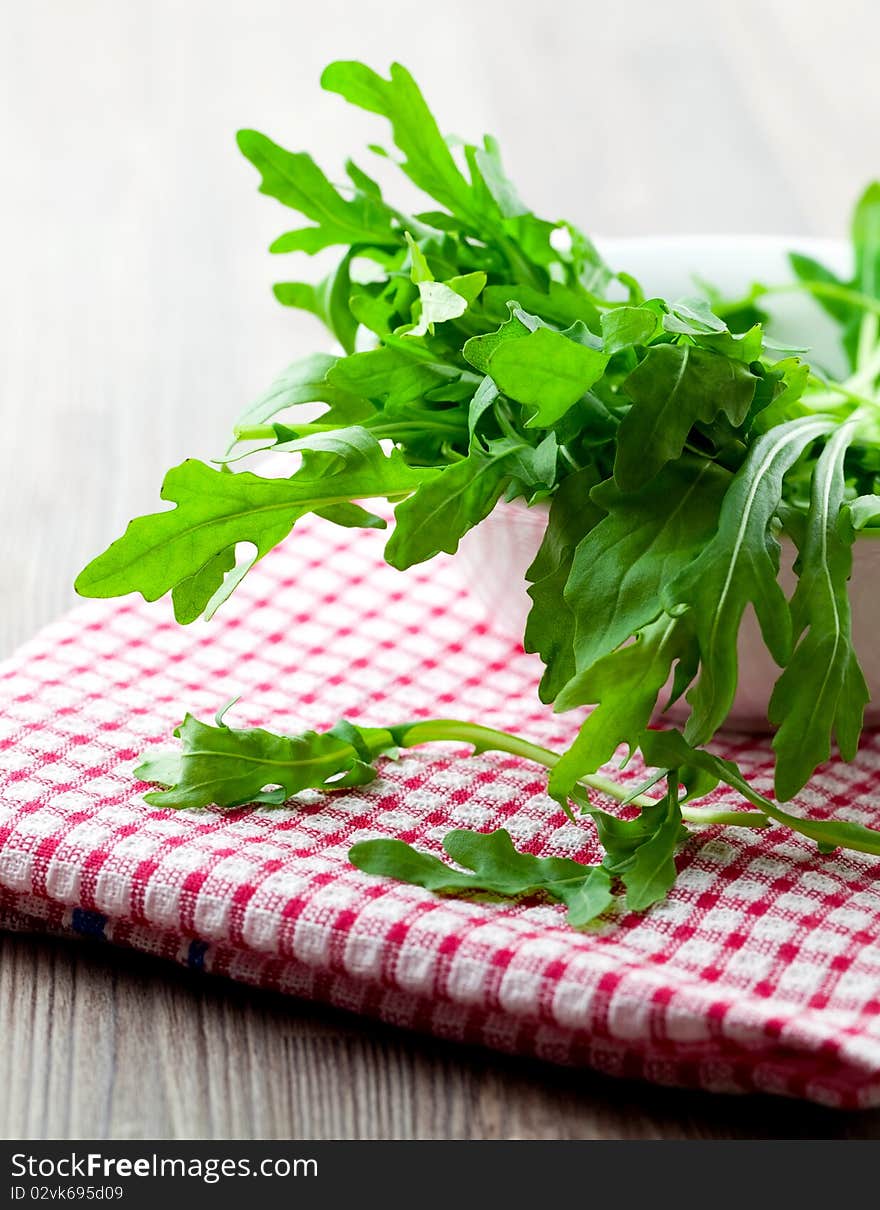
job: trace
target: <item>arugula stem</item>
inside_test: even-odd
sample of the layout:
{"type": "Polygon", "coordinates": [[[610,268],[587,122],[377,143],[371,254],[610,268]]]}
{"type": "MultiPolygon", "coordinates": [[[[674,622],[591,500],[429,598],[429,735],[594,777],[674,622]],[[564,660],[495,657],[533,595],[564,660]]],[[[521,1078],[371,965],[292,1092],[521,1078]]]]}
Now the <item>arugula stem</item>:
{"type": "Polygon", "coordinates": [[[723,809],[690,807],[683,804],[680,808],[683,820],[689,823],[708,826],[715,825],[746,827],[756,829],[763,829],[771,826],[771,821],[765,814],[758,812],[723,809]]]}
{"type": "Polygon", "coordinates": [[[833,282],[804,282],[768,286],[757,283],[748,294],[735,301],[717,305],[714,311],[720,318],[761,297],[805,292],[818,297],[824,297],[848,303],[876,315],[880,315],[880,299],[833,282]]]}
{"type": "Polygon", "coordinates": [[[856,360],[856,371],[861,371],[870,363],[872,356],[876,354],[878,334],[878,317],[877,313],[867,312],[862,318],[860,325],[857,345],[856,360]]]}
{"type": "MultiPolygon", "coordinates": [[[[427,431],[436,431],[464,437],[467,429],[462,424],[438,421],[403,422],[374,425],[366,421],[362,426],[375,436],[392,438],[410,432],[421,434],[427,431]]],[[[236,441],[275,440],[277,436],[274,426],[269,423],[260,425],[238,426],[232,431],[236,441]]],[[[347,426],[315,422],[285,426],[300,437],[336,431],[347,426]]]]}
{"type": "MultiPolygon", "coordinates": [[[[233,431],[236,441],[271,440],[276,439],[276,433],[273,425],[269,424],[236,426],[233,431]]],[[[335,430],[340,426],[333,424],[323,424],[315,422],[291,426],[301,436],[311,435],[335,430]]]]}
{"type": "MultiPolygon", "coordinates": [[[[418,722],[404,729],[391,728],[397,736],[401,747],[408,748],[431,742],[461,742],[473,745],[476,751],[502,751],[551,769],[560,761],[561,755],[551,750],[514,735],[478,724],[452,719],[432,719],[418,722]]],[[[682,819],[689,823],[704,825],[722,825],[755,828],[764,828],[771,824],[765,813],[759,812],[709,808],[695,808],[684,805],[681,809],[682,819]]],[[[598,772],[580,778],[580,783],[622,803],[626,802],[641,808],[654,805],[656,801],[644,795],[631,796],[631,789],[598,772]]]]}
{"type": "MultiPolygon", "coordinates": [[[[400,746],[407,748],[430,742],[450,741],[471,744],[477,752],[500,751],[525,759],[551,770],[562,759],[560,754],[517,736],[479,724],[453,719],[433,719],[418,722],[400,733],[400,746]]],[[[581,779],[582,783],[621,802],[628,800],[640,807],[653,804],[653,800],[643,796],[630,799],[627,787],[599,773],[594,773],[581,779]]]]}

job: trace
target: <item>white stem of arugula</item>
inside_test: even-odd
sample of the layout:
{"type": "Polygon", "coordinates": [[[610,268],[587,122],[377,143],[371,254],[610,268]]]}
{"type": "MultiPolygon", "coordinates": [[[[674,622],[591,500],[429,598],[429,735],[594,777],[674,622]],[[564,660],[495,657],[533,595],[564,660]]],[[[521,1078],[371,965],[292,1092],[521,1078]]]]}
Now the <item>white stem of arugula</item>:
{"type": "Polygon", "coordinates": [[[867,311],[863,316],[860,323],[856,359],[856,368],[858,372],[866,368],[877,351],[878,335],[878,316],[876,312],[867,311]]]}

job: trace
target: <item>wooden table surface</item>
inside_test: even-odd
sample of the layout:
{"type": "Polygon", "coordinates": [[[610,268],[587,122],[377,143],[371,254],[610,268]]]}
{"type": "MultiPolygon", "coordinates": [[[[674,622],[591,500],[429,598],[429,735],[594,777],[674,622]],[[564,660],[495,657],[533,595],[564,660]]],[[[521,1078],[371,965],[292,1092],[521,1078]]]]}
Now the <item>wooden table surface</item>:
{"type": "MultiPolygon", "coordinates": [[[[880,104],[875,61],[880,15],[871,0],[815,5],[804,0],[741,0],[734,6],[640,0],[617,6],[577,0],[539,7],[516,0],[447,0],[404,19],[384,2],[296,4],[286,0],[32,0],[4,7],[0,45],[3,270],[0,291],[0,428],[6,453],[0,500],[0,655],[73,603],[71,583],[78,568],[135,514],[155,507],[162,472],[186,455],[213,456],[221,447],[232,417],[288,360],[327,344],[316,325],[275,305],[269,283],[305,271],[264,254],[269,240],[285,228],[284,212],[255,191],[255,175],[234,150],[234,129],[253,124],[288,145],[313,149],[331,167],[385,131],[317,88],[319,69],[334,57],[360,57],[380,68],[399,58],[415,71],[449,131],[500,136],[512,174],[536,209],[606,234],[741,231],[839,235],[856,192],[880,169],[880,104]]],[[[0,1132],[7,1137],[411,1137],[530,1138],[880,1136],[880,1114],[838,1115],[794,1103],[704,1096],[620,1083],[426,1040],[301,1003],[188,974],[134,955],[47,939],[13,936],[0,940],[0,1132]]]]}

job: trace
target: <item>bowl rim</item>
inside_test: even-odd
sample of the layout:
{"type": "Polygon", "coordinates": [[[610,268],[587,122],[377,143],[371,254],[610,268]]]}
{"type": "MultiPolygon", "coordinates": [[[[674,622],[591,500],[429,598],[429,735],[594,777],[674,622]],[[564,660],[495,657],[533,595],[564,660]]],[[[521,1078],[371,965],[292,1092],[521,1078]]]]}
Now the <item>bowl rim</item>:
{"type": "Polygon", "coordinates": [[[838,236],[823,236],[765,233],[686,233],[658,234],[647,233],[633,236],[597,235],[593,241],[600,250],[619,247],[644,247],[649,248],[668,247],[672,249],[688,247],[737,250],[749,246],[769,250],[825,252],[829,254],[851,254],[851,245],[845,238],[838,236]]]}

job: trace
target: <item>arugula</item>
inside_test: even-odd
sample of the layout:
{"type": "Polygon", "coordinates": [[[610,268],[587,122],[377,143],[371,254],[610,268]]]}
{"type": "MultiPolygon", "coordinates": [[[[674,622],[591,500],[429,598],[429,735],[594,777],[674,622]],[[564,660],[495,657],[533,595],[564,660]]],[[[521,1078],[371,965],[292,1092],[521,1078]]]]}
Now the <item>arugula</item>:
{"type": "Polygon", "coordinates": [[[301,790],[359,785],[397,747],[444,738],[509,752],[545,765],[551,796],[593,825],[605,856],[598,868],[516,853],[506,836],[454,836],[445,850],[467,873],[392,840],[365,842],[355,857],[366,868],[438,890],[550,895],[580,924],[603,912],[620,884],[630,909],[642,910],[667,893],[675,877],[675,849],[692,823],[788,827],[817,840],[878,853],[876,834],[843,821],[806,821],[751,790],[737,769],[704,749],[728,717],[738,684],[737,647],[744,613],[755,610],[765,645],[781,669],[767,709],[774,736],[776,796],[786,802],[835,751],[850,760],[857,750],[868,692],[853,644],[848,589],[855,544],[880,534],[880,183],[870,184],[853,211],[853,273],[845,277],[794,251],[791,283],[754,284],[741,299],[726,299],[708,285],[687,299],[655,297],[629,273],[611,268],[576,226],[534,214],[508,179],[496,140],[447,140],[407,69],[395,63],[386,78],[359,62],[336,62],[322,76],[324,88],[387,122],[395,152],[379,151],[426,197],[413,214],[386,199],[379,183],[353,159],[330,174],[306,151],[289,151],[256,130],[239,131],[238,146],[259,174],[259,191],[297,216],[270,248],[281,256],[321,255],[324,276],[291,274],[274,286],[278,302],[314,314],[336,339],[338,351],[298,357],[240,416],[219,467],[190,459],[167,474],[160,497],[174,507],[138,518],[76,580],[81,595],[104,597],[139,591],[149,601],[170,592],[179,623],[212,616],[249,571],[309,513],[341,526],[384,529],[387,521],[363,503],[379,498],[395,506],[384,557],[399,569],[448,553],[503,500],[550,511],[545,537],[527,576],[532,603],[523,642],[544,664],[539,696],[560,711],[592,706],[567,752],[551,753],[515,736],[452,720],[373,730],[342,723],[331,732],[283,736],[184,719],[178,756],[147,759],[140,775],[165,786],[150,801],[187,807],[279,802],[301,790]],[[838,324],[850,369],[841,382],[773,339],[763,298],[795,290],[811,296],[838,324]],[[611,813],[591,797],[629,800],[630,790],[602,771],[620,748],[658,770],[649,785],[666,780],[661,797],[634,796],[634,817],[611,813]],[[754,812],[690,804],[722,781],[753,804],[754,812]],[[684,697],[690,711],[683,733],[651,730],[666,702],[684,697]],[[795,544],[798,585],[790,601],[779,584],[781,551],[795,544]],[[256,453],[272,458],[281,475],[237,469],[256,453]]]}
{"type": "Polygon", "coordinates": [[[720,507],[730,483],[730,473],[707,459],[682,459],[665,467],[651,485],[624,494],[613,479],[606,479],[591,491],[591,500],[608,514],[579,542],[562,596],[575,618],[574,654],[577,672],[586,671],[658,617],[663,609],[662,596],[664,586],[693,562],[716,531],[720,507]]]}
{"type": "Polygon", "coordinates": [[[392,752],[397,748],[392,734],[382,729],[354,728],[344,721],[325,733],[310,731],[292,737],[280,736],[261,729],[232,729],[224,723],[225,710],[218,713],[213,727],[188,714],[173,734],[183,742],[178,755],[148,754],[134,772],[143,781],[162,784],[166,789],[146,794],[146,801],[152,805],[182,809],[216,805],[227,808],[245,803],[279,804],[306,788],[337,789],[366,784],[376,776],[371,762],[380,754],[392,752]]]}
{"type": "MultiPolygon", "coordinates": [[[[360,842],[351,849],[350,859],[363,871],[411,883],[436,892],[487,892],[512,899],[541,892],[568,906],[568,921],[576,927],[587,924],[612,906],[616,879],[623,885],[627,909],[641,912],[665,896],[675,880],[675,855],[690,826],[719,824],[761,829],[776,821],[815,841],[824,852],[839,847],[880,855],[880,831],[841,821],[816,821],[793,816],[751,788],[733,763],[690,746],[678,731],[645,731],[639,740],[647,763],[660,767],[667,780],[667,791],[659,800],[629,794],[625,788],[599,774],[587,775],[570,788],[572,800],[593,820],[604,855],[601,865],[586,865],[564,858],[541,858],[519,852],[504,829],[485,834],[455,829],[442,841],[447,855],[470,872],[463,873],[401,841],[385,838],[360,842]],[[692,778],[696,769],[712,786],[721,780],[744,796],[758,811],[689,807],[679,794],[683,777],[692,778]],[[639,813],[629,820],[589,804],[588,790],[638,805],[639,813]]],[[[139,778],[165,787],[146,796],[150,804],[178,809],[249,804],[278,805],[305,789],[338,790],[364,787],[377,776],[376,761],[421,744],[452,741],[472,745],[475,752],[498,751],[514,754],[551,770],[551,779],[566,757],[511,734],[461,720],[437,719],[365,729],[344,720],[328,731],[281,735],[259,728],[237,729],[226,726],[223,710],[211,726],[188,715],[175,733],[182,741],[180,752],[151,754],[134,772],[139,778]]]]}
{"type": "Polygon", "coordinates": [[[766,645],[780,666],[788,661],[791,644],[791,614],[778,580],[780,547],[770,527],[782,498],[783,477],[810,443],[830,432],[833,423],[821,417],[804,417],[782,424],[756,440],[724,497],[716,534],[700,553],[663,590],[664,603],[671,612],[686,606],[692,618],[700,653],[700,674],[688,698],[694,708],[687,729],[689,737],[700,743],[707,742],[723,722],[733,701],[737,677],[737,638],[743,614],[749,602],[754,606],[766,645]]]}
{"type": "Polygon", "coordinates": [[[613,903],[610,874],[600,866],[587,866],[566,858],[540,858],[516,850],[508,832],[504,828],[485,835],[458,828],[444,836],[443,847],[450,859],[470,872],[456,870],[432,855],[418,851],[402,841],[391,839],[367,841],[354,845],[350,851],[350,859],[356,867],[369,874],[386,876],[437,892],[488,892],[507,898],[516,898],[540,892],[566,905],[568,923],[574,927],[589,924],[613,903]]]}
{"type": "MultiPolygon", "coordinates": [[[[133,520],[124,534],[82,572],[74,585],[79,593],[95,597],[111,597],[127,591],[139,591],[148,601],[186,583],[190,612],[208,607],[221,565],[239,542],[249,542],[256,548],[249,567],[288,534],[297,520],[311,511],[335,520],[337,507],[368,496],[391,498],[407,494],[437,471],[409,467],[396,450],[386,457],[375,439],[363,429],[353,428],[310,438],[301,469],[289,479],[264,478],[248,472],[232,474],[189,459],[166,475],[161,498],[175,503],[175,509],[133,520]],[[204,573],[210,562],[212,574],[204,573]]],[[[375,519],[362,513],[371,526],[375,519]]]]}
{"type": "Polygon", "coordinates": [[[529,406],[530,413],[525,422],[526,427],[550,428],[568,411],[602,375],[609,358],[601,348],[582,344],[546,327],[540,327],[517,340],[502,341],[488,360],[486,371],[493,379],[499,390],[513,400],[529,406]]]}
{"type": "Polygon", "coordinates": [[[807,782],[815,767],[830,757],[832,732],[836,736],[842,758],[852,760],[857,752],[864,708],[870,696],[852,644],[847,583],[852,571],[852,544],[856,533],[841,512],[844,501],[844,457],[854,434],[853,427],[843,426],[834,431],[817,462],[812,481],[812,495],[801,552],[799,581],[791,605],[794,633],[802,637],[774,689],[769,705],[769,720],[778,727],[773,743],[777,754],[775,786],[779,799],[790,799],[807,782]]]}
{"type": "Polygon", "coordinates": [[[726,356],[721,356],[692,345],[659,344],[649,348],[644,358],[622,384],[632,406],[620,425],[614,470],[615,478],[623,490],[632,490],[651,480],[663,465],[680,457],[690,433],[698,421],[708,424],[723,412],[734,427],[743,423],[755,393],[758,379],[745,364],[726,356]]]}

